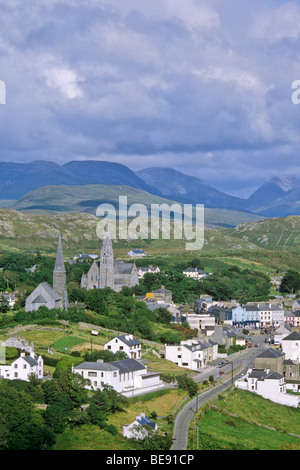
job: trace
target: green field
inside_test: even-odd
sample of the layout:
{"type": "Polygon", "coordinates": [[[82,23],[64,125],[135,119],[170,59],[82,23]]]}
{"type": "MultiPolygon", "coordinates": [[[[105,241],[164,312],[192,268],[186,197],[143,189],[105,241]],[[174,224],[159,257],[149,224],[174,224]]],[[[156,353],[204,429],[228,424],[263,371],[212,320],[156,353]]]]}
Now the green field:
{"type": "Polygon", "coordinates": [[[250,392],[234,389],[220,395],[219,399],[206,408],[205,412],[197,419],[197,425],[190,428],[189,437],[189,448],[203,450],[219,449],[224,450],[300,450],[300,410],[274,403],[250,392]]]}

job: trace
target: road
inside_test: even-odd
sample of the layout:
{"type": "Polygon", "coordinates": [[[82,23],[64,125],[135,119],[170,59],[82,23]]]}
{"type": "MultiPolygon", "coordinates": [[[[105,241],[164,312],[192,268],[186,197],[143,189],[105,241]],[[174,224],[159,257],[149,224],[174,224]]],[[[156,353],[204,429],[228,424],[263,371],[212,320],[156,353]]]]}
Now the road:
{"type": "MultiPolygon", "coordinates": [[[[253,365],[255,356],[267,347],[264,341],[264,337],[262,336],[254,340],[260,345],[256,348],[248,349],[246,354],[235,355],[234,360],[222,368],[225,377],[226,374],[226,380],[222,379],[223,376],[218,377],[217,380],[219,384],[194,398],[179,412],[176,418],[174,428],[172,450],[186,450],[188,438],[188,431],[190,424],[194,417],[196,411],[209,400],[226,390],[241,375],[253,365]]],[[[197,382],[205,380],[212,374],[215,378],[218,372],[218,367],[212,367],[205,371],[194,379],[197,382]]]]}

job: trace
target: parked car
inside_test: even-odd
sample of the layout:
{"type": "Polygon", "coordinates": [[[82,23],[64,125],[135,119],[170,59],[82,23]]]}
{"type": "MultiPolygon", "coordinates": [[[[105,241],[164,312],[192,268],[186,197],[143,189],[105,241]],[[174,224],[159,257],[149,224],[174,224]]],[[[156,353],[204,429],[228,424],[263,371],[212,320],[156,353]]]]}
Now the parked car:
{"type": "Polygon", "coordinates": [[[224,371],[220,371],[219,374],[219,375],[223,375],[224,373],[224,371]]]}
{"type": "Polygon", "coordinates": [[[255,342],[254,347],[258,347],[258,344],[256,343],[255,342]]]}

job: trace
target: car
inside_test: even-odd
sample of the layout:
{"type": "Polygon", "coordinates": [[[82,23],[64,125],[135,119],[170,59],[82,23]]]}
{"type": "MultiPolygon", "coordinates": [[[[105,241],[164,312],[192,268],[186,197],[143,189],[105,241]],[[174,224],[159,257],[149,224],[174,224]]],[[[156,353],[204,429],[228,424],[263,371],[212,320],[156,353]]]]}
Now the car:
{"type": "Polygon", "coordinates": [[[224,371],[220,371],[219,374],[219,375],[223,375],[224,373],[224,371]]]}
{"type": "Polygon", "coordinates": [[[254,347],[258,347],[258,344],[256,343],[255,342],[254,347]]]}

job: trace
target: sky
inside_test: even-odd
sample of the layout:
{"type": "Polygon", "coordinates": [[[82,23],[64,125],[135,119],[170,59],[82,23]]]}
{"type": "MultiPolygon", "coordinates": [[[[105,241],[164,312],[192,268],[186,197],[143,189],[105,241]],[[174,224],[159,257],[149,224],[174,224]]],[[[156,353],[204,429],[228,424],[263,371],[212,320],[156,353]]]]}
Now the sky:
{"type": "Polygon", "coordinates": [[[72,160],[104,160],[125,164],[134,171],[150,167],[169,167],[197,177],[215,187],[234,195],[246,197],[272,175],[300,177],[300,106],[292,102],[292,83],[300,78],[300,1],[257,0],[18,0],[0,0],[0,79],[6,86],[6,104],[0,104],[0,161],[25,162],[36,160],[50,160],[62,164],[72,160]]]}

